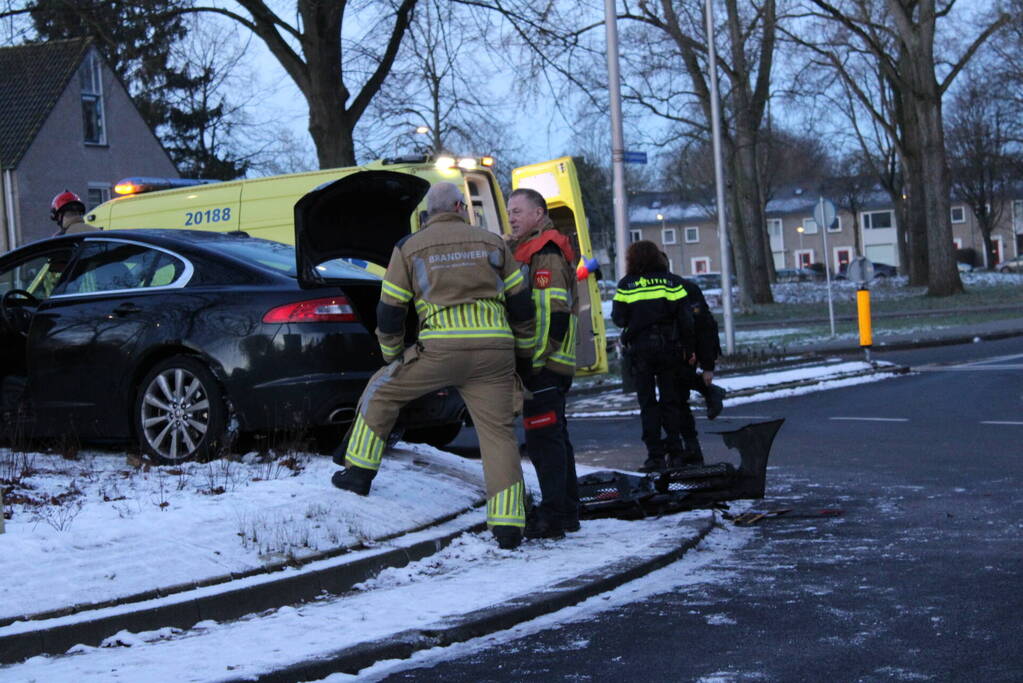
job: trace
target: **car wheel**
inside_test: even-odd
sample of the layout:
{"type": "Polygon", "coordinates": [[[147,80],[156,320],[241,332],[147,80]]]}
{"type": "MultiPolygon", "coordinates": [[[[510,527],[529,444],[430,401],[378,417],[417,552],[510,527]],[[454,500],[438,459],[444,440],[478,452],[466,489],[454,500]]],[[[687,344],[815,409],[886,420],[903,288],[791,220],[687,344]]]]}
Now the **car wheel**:
{"type": "Polygon", "coordinates": [[[175,464],[192,458],[205,459],[217,456],[224,442],[226,419],[226,411],[220,386],[208,368],[196,359],[186,356],[175,356],[157,364],[145,376],[136,400],[134,415],[134,424],[142,451],[163,464],[175,464]]]}
{"type": "Polygon", "coordinates": [[[460,422],[455,423],[424,428],[420,428],[406,431],[404,439],[409,442],[425,443],[438,448],[444,447],[456,438],[460,432],[462,426],[460,422]]]}

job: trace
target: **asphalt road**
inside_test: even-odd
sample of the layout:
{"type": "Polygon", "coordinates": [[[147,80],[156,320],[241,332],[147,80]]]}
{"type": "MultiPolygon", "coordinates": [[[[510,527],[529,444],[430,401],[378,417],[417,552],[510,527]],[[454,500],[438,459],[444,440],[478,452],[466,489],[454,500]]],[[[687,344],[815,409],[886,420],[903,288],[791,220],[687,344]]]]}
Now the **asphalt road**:
{"type": "MultiPolygon", "coordinates": [[[[679,577],[683,587],[586,620],[479,649],[469,655],[392,675],[388,680],[449,681],[571,680],[576,681],[878,681],[882,680],[1019,681],[1023,676],[1023,590],[1023,498],[1020,494],[1020,461],[1023,456],[1023,338],[978,344],[879,354],[880,358],[910,365],[919,372],[876,383],[735,407],[732,414],[784,416],[787,420],[774,445],[764,509],[791,508],[793,512],[760,522],[746,545],[700,576],[679,577]]],[[[636,465],[639,424],[633,420],[576,420],[571,427],[580,462],[623,466],[636,465]]],[[[735,458],[707,437],[703,440],[709,461],[735,458]]]]}

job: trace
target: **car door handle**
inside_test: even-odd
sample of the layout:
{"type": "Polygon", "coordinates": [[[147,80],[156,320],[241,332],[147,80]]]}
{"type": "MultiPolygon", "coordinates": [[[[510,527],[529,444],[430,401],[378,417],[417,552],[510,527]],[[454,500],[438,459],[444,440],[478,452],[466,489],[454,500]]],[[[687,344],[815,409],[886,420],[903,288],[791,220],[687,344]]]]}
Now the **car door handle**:
{"type": "Polygon", "coordinates": [[[134,303],[128,302],[116,307],[113,312],[118,316],[122,316],[140,312],[142,309],[134,303]]]}

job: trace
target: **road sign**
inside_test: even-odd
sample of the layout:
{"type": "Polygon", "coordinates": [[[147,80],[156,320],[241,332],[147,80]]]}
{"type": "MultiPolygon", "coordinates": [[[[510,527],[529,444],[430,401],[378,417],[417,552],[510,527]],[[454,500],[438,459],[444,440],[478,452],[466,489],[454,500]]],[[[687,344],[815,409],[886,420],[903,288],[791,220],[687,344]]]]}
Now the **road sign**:
{"type": "Polygon", "coordinates": [[[851,281],[863,284],[872,280],[874,272],[874,268],[872,262],[868,259],[864,257],[858,257],[852,260],[847,269],[847,278],[851,281]]]}
{"type": "Polygon", "coordinates": [[[826,230],[832,227],[835,223],[837,216],[837,212],[834,203],[826,199],[821,199],[817,204],[814,211],[814,219],[819,226],[826,230]]]}
{"type": "Polygon", "coordinates": [[[640,164],[647,164],[647,152],[629,151],[623,151],[623,163],[640,164]]]}

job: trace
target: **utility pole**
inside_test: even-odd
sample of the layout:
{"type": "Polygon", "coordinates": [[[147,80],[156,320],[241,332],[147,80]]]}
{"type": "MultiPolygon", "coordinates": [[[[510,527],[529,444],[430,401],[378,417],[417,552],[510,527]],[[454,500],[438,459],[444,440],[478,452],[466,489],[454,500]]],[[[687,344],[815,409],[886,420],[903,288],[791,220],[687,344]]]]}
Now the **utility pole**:
{"type": "Polygon", "coordinates": [[[716,56],[712,4],[711,0],[705,0],[706,25],[712,118],[712,131],[716,192],[716,198],[722,283],[722,299],[725,328],[725,349],[728,354],[734,353],[735,347],[734,322],[732,308],[731,268],[726,227],[723,172],[721,142],[721,123],[716,66],[716,56]]]}
{"type": "Polygon", "coordinates": [[[621,279],[625,274],[625,268],[627,216],[627,203],[624,168],[624,138],[623,133],[618,42],[615,0],[605,0],[605,24],[606,34],[608,79],[611,114],[613,190],[613,204],[616,251],[616,278],[621,279]]]}

